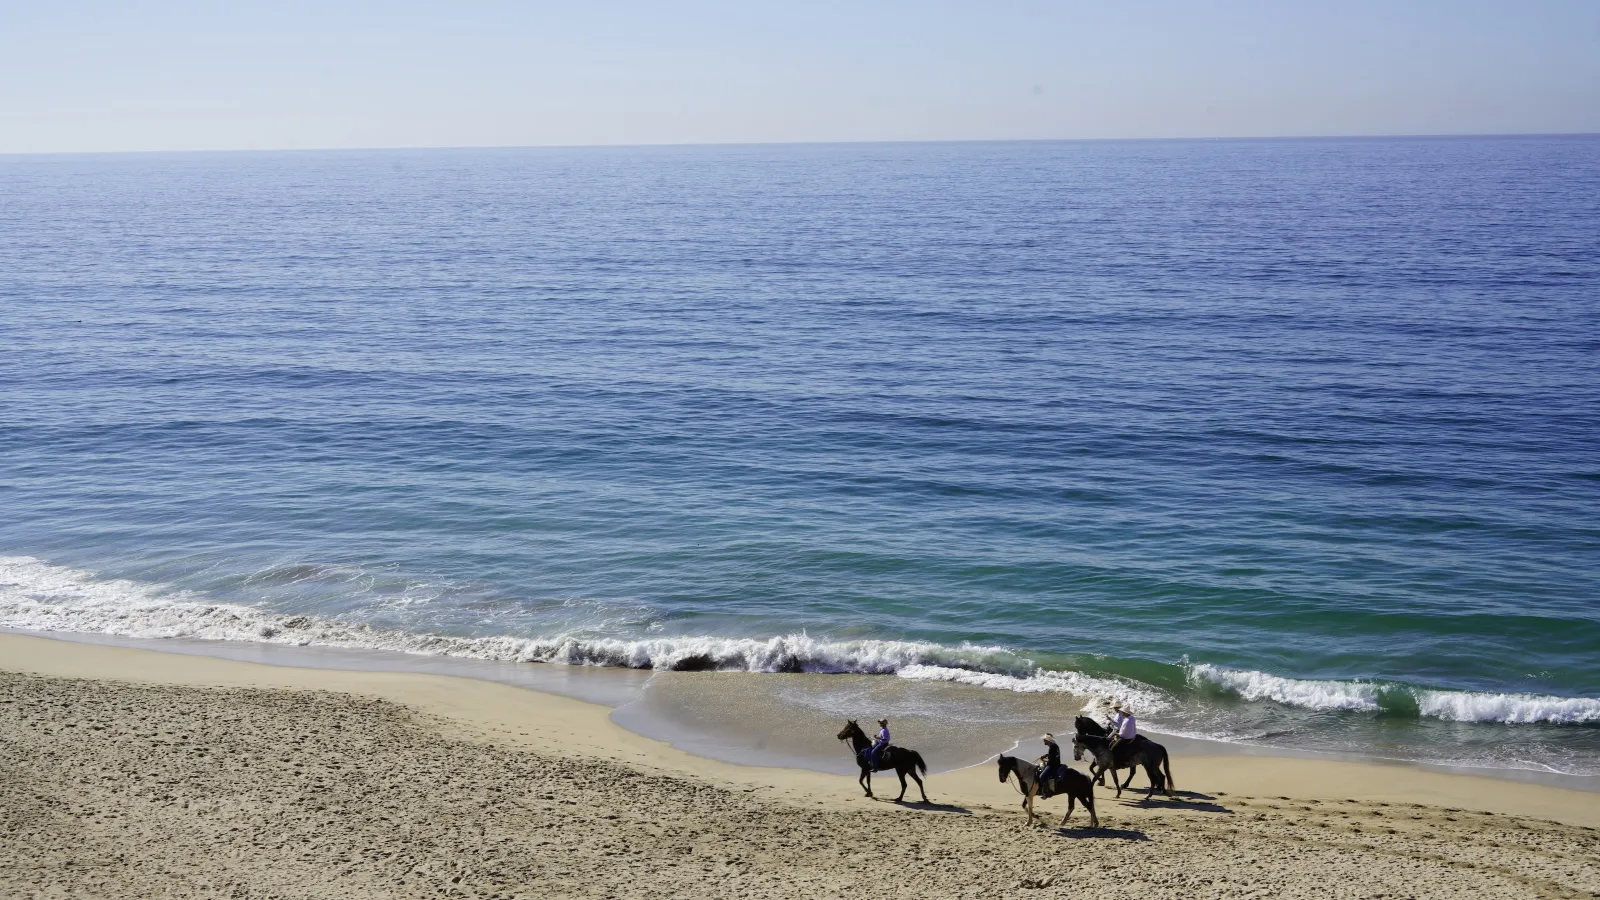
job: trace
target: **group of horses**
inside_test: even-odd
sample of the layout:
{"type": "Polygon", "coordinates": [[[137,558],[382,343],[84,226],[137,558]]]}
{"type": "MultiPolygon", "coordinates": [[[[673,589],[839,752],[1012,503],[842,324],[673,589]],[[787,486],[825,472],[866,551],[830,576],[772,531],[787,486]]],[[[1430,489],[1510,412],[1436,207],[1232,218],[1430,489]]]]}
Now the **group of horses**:
{"type": "MultiPolygon", "coordinates": [[[[1073,760],[1090,759],[1088,775],[1064,765],[1049,777],[1042,778],[1041,766],[1024,759],[1001,754],[998,758],[999,781],[1004,784],[1014,775],[1024,796],[1022,806],[1027,812],[1029,826],[1038,818],[1033,808],[1034,799],[1064,794],[1068,797],[1068,808],[1060,823],[1064,826],[1079,802],[1089,812],[1092,827],[1099,827],[1093,796],[1094,783],[1105,784],[1105,776],[1109,771],[1118,799],[1141,767],[1151,782],[1145,798],[1148,802],[1158,790],[1172,798],[1175,785],[1166,748],[1142,736],[1114,743],[1106,728],[1092,718],[1080,715],[1074,720],[1073,760]],[[1127,778],[1119,781],[1118,772],[1128,770],[1127,778]]],[[[900,793],[894,802],[902,802],[907,788],[907,774],[916,782],[924,803],[929,803],[921,776],[926,774],[927,767],[919,752],[891,745],[878,754],[875,765],[868,752],[873,742],[852,718],[837,735],[840,741],[850,741],[860,773],[858,782],[868,797],[872,796],[871,772],[894,770],[900,781],[900,793]]]]}

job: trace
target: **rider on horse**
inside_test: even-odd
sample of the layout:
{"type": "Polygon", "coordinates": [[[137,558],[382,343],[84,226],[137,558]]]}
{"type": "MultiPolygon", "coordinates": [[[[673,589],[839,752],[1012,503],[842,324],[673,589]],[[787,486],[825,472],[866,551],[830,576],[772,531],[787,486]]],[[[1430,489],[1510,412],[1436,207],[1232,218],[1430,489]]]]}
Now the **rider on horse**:
{"type": "Polygon", "coordinates": [[[1113,715],[1110,721],[1110,731],[1111,737],[1109,748],[1114,751],[1120,742],[1131,741],[1137,739],[1137,721],[1130,710],[1119,702],[1112,705],[1113,715]]]}
{"type": "Polygon", "coordinates": [[[1051,784],[1054,779],[1064,775],[1060,748],[1051,733],[1045,733],[1043,740],[1047,747],[1046,755],[1041,758],[1042,767],[1038,777],[1039,797],[1046,800],[1054,793],[1050,789],[1051,784]]]}
{"type": "Polygon", "coordinates": [[[877,723],[881,726],[876,741],[867,752],[867,758],[869,766],[876,768],[880,767],[879,756],[890,744],[890,733],[887,719],[880,719],[877,723]]]}

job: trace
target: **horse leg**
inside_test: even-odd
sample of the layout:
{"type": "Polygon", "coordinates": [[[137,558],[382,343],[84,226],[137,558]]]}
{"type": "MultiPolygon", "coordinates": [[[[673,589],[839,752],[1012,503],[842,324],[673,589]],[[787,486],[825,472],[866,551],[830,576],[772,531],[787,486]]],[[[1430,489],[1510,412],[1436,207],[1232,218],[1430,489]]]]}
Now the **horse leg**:
{"type": "Polygon", "coordinates": [[[1033,808],[1033,802],[1037,787],[1036,785],[1029,788],[1025,798],[1024,805],[1028,815],[1028,820],[1027,825],[1031,827],[1035,824],[1036,815],[1033,808]]]}
{"type": "Polygon", "coordinates": [[[1156,766],[1148,762],[1145,765],[1147,776],[1150,783],[1145,800],[1146,803],[1153,798],[1153,794],[1159,789],[1165,791],[1164,779],[1156,766]]]}
{"type": "Polygon", "coordinates": [[[922,780],[914,770],[909,772],[912,778],[917,784],[922,797],[922,802],[926,803],[930,802],[926,796],[925,787],[922,780]]]}
{"type": "Polygon", "coordinates": [[[903,801],[904,794],[907,788],[906,775],[905,771],[898,769],[896,771],[898,776],[901,788],[899,796],[896,797],[894,802],[898,803],[903,801]]]}
{"type": "MultiPolygon", "coordinates": [[[[1118,783],[1116,795],[1119,799],[1122,790],[1130,785],[1133,778],[1137,772],[1137,767],[1129,767],[1129,773],[1126,779],[1118,783]]],[[[1117,776],[1115,771],[1113,771],[1113,781],[1117,782],[1117,776]]]]}
{"type": "Polygon", "coordinates": [[[1082,798],[1082,801],[1091,816],[1091,827],[1095,828],[1099,828],[1098,818],[1094,807],[1093,798],[1093,789],[1091,785],[1082,798]]]}
{"type": "Polygon", "coordinates": [[[873,797],[870,783],[871,775],[870,769],[864,767],[858,780],[858,784],[863,787],[866,797],[873,797]]]}
{"type": "Polygon", "coordinates": [[[1068,794],[1069,799],[1068,808],[1060,824],[1065,826],[1073,811],[1076,798],[1074,794],[1069,791],[1068,794]]]}

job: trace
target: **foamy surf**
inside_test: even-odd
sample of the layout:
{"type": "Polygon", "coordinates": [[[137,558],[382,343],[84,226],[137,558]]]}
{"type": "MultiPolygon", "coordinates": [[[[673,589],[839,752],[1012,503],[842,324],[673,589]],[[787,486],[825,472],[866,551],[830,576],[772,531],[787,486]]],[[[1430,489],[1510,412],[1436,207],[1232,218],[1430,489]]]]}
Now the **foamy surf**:
{"type": "MultiPolygon", "coordinates": [[[[242,605],[211,602],[201,595],[127,580],[107,579],[26,556],[0,558],[0,627],[33,631],[90,633],[139,638],[178,638],[377,650],[472,659],[661,670],[894,675],[909,680],[953,683],[1020,693],[1056,693],[1088,698],[1087,708],[1111,699],[1127,702],[1145,714],[1159,714],[1180,705],[1177,699],[1159,688],[1130,679],[1038,667],[1030,657],[1005,647],[892,640],[824,640],[801,633],[764,638],[680,636],[631,639],[572,634],[526,638],[507,636],[465,637],[380,628],[311,615],[287,615],[242,605]]],[[[1198,664],[1186,667],[1191,687],[1218,690],[1251,702],[1269,702],[1306,709],[1404,713],[1452,721],[1515,724],[1583,724],[1600,722],[1600,699],[1427,689],[1379,682],[1293,679],[1261,672],[1198,664]]]]}
{"type": "Polygon", "coordinates": [[[1084,711],[1095,711],[1103,701],[1114,700],[1130,704],[1144,714],[1158,712],[1171,706],[1170,699],[1154,688],[1121,679],[1091,676],[1080,672],[1037,669],[1030,675],[1017,675],[937,665],[913,664],[898,669],[895,673],[898,677],[914,680],[949,682],[1020,693],[1057,693],[1089,697],[1084,711]]]}
{"type": "Polygon", "coordinates": [[[1214,686],[1248,701],[1267,701],[1307,709],[1407,713],[1450,721],[1510,724],[1584,724],[1600,722],[1600,699],[1516,693],[1478,692],[1427,689],[1388,682],[1293,679],[1252,670],[1236,670],[1208,664],[1198,664],[1188,667],[1189,681],[1197,687],[1214,686]]]}
{"type": "Polygon", "coordinates": [[[894,674],[920,666],[952,671],[1027,672],[1035,670],[1029,659],[1002,647],[888,640],[827,641],[801,633],[765,638],[694,636],[624,639],[565,634],[548,637],[461,637],[378,628],[310,615],[285,615],[241,605],[211,602],[194,594],[126,580],[110,580],[29,557],[0,557],[0,626],[26,630],[92,633],[141,638],[180,638],[382,650],[473,659],[687,671],[737,671],[755,673],[821,673],[894,674]]]}

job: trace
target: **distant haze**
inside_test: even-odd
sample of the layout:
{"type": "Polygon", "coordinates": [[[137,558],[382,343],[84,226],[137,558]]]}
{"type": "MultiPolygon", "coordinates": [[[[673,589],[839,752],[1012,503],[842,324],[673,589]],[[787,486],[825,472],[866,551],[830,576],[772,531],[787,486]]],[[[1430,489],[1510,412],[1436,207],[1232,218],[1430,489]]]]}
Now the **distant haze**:
{"type": "Polygon", "coordinates": [[[813,2],[520,2],[484,0],[432,4],[359,0],[115,3],[104,0],[61,0],[0,7],[0,152],[978,139],[1600,132],[1600,2],[1257,2],[813,2]]]}

